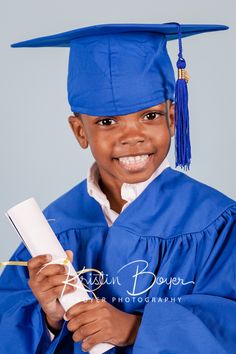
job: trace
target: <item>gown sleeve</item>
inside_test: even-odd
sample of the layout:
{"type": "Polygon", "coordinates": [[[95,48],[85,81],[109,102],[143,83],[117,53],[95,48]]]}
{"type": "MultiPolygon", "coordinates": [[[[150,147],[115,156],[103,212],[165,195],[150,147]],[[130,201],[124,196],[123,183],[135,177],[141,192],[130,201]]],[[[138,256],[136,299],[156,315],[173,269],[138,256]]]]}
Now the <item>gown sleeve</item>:
{"type": "Polygon", "coordinates": [[[204,231],[207,241],[206,247],[207,251],[202,256],[203,260],[200,269],[198,269],[193,292],[182,296],[180,302],[173,302],[169,301],[156,303],[152,302],[147,303],[144,309],[142,321],[136,339],[133,350],[133,354],[141,354],[145,353],[156,354],[236,354],[236,348],[236,231],[236,207],[234,206],[227,210],[211,225],[204,231]]]}
{"type": "MultiPolygon", "coordinates": [[[[57,347],[59,353],[63,354],[69,352],[73,353],[73,342],[71,335],[66,326],[66,322],[64,322],[61,330],[52,342],[46,325],[44,314],[41,307],[28,285],[29,276],[27,267],[19,266],[6,266],[0,278],[0,354],[30,354],[34,353],[39,354],[54,353],[57,347]]],[[[22,242],[13,255],[10,260],[27,261],[32,258],[22,242]]]]}

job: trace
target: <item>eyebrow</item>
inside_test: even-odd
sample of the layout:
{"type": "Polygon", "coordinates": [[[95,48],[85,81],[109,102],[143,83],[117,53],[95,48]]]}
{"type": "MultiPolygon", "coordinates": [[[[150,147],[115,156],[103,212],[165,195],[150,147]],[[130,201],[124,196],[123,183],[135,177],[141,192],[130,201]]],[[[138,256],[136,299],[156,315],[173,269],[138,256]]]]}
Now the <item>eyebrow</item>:
{"type": "MultiPolygon", "coordinates": [[[[168,112],[168,108],[167,110],[165,105],[164,107],[158,107],[160,108],[154,107],[150,107],[141,111],[135,112],[133,113],[139,113],[141,115],[148,112],[153,111],[158,111],[166,113],[168,112]]],[[[124,115],[113,115],[107,116],[103,115],[105,116],[93,116],[94,119],[99,119],[99,118],[103,119],[114,118],[123,117],[124,115]]],[[[132,114],[131,112],[130,114],[132,114]]],[[[124,114],[126,115],[128,114],[124,114]]]]}

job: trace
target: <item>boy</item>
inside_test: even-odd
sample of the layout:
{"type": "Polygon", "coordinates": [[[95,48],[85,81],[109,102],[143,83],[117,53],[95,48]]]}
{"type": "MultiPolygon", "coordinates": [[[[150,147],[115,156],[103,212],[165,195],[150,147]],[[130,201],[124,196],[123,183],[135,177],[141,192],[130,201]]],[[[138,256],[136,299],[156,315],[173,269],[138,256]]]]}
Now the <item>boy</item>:
{"type": "MultiPolygon", "coordinates": [[[[180,166],[189,167],[190,155],[186,83],[181,37],[208,31],[226,29],[222,26],[207,26],[167,24],[163,25],[100,25],[19,44],[23,46],[69,45],[71,49],[68,82],[69,101],[74,114],[68,120],[76,138],[82,148],[90,147],[95,161],[88,174],[88,178],[51,204],[44,212],[58,238],[77,270],[85,268],[96,268],[104,273],[105,281],[96,288],[93,275],[84,278],[100,299],[76,304],[65,313],[58,301],[67,272],[63,265],[51,265],[41,268],[50,261],[50,254],[31,258],[22,243],[13,256],[17,260],[28,260],[28,271],[23,269],[6,269],[1,277],[2,299],[1,310],[2,330],[8,331],[0,343],[1,352],[42,353],[79,353],[83,350],[88,352],[96,343],[107,342],[116,345],[109,353],[207,353],[236,353],[235,324],[236,305],[235,266],[236,205],[234,201],[213,189],[171,169],[166,159],[170,145],[171,137],[176,134],[177,161],[180,166]],[[179,38],[179,66],[180,74],[175,91],[176,101],[173,105],[173,70],[165,47],[167,39],[179,38]]],[[[74,291],[72,286],[66,286],[66,292],[74,291]]]]}

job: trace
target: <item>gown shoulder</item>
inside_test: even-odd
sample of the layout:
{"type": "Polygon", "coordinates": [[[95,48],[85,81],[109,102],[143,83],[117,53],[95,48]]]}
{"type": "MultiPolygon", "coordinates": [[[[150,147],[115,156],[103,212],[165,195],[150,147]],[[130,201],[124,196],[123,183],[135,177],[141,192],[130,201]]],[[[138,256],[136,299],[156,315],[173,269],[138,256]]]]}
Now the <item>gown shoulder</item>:
{"type": "Polygon", "coordinates": [[[225,212],[231,208],[235,209],[236,205],[235,201],[230,198],[219,191],[190,177],[183,173],[167,167],[155,180],[153,180],[145,189],[122,213],[114,224],[127,228],[140,235],[147,236],[155,236],[163,238],[169,238],[187,234],[199,233],[204,230],[221,216],[225,212]]]}
{"type": "Polygon", "coordinates": [[[100,206],[95,199],[91,197],[87,192],[87,179],[84,179],[78,184],[62,195],[46,207],[43,212],[48,221],[56,234],[60,234],[61,232],[65,232],[72,229],[79,229],[83,228],[92,227],[95,225],[100,226],[107,226],[102,210],[100,206]]]}
{"type": "MultiPolygon", "coordinates": [[[[181,235],[197,233],[202,232],[225,212],[230,208],[234,209],[236,205],[235,201],[213,188],[192,178],[181,172],[167,168],[145,188],[143,192],[122,212],[112,226],[125,229],[139,236],[152,236],[164,238],[169,238],[181,235]]],[[[73,229],[91,228],[96,227],[108,228],[102,209],[98,202],[87,193],[87,181],[85,178],[83,181],[54,201],[44,211],[44,213],[56,234],[73,229]]]]}

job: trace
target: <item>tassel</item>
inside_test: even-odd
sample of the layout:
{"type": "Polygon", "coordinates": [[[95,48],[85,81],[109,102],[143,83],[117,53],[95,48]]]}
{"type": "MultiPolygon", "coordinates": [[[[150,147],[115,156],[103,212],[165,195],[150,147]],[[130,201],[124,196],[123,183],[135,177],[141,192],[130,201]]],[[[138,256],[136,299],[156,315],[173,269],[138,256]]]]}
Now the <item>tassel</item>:
{"type": "Polygon", "coordinates": [[[175,93],[175,145],[176,163],[176,167],[180,166],[186,170],[190,168],[191,158],[191,150],[190,137],[189,120],[188,97],[188,91],[187,84],[189,77],[185,69],[186,67],[186,63],[183,57],[182,51],[182,47],[181,28],[179,24],[179,51],[177,64],[178,72],[178,78],[176,82],[175,93]]]}

